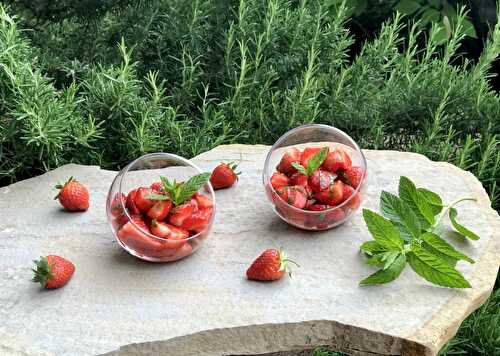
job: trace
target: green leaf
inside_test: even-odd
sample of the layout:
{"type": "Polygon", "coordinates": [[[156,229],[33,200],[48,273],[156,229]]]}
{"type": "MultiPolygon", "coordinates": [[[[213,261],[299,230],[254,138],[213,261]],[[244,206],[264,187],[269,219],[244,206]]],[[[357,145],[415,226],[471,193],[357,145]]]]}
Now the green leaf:
{"type": "Polygon", "coordinates": [[[207,183],[210,177],[210,173],[202,173],[192,177],[181,185],[181,191],[178,197],[178,202],[176,205],[182,204],[187,200],[191,198],[193,194],[197,192],[203,185],[207,183]]]}
{"type": "Polygon", "coordinates": [[[457,215],[457,210],[453,207],[449,209],[449,217],[452,224],[456,231],[458,232],[464,236],[469,238],[473,240],[479,240],[480,238],[479,236],[459,223],[458,223],[456,219],[457,215]]]}
{"type": "Polygon", "coordinates": [[[307,171],[306,171],[305,167],[304,167],[300,164],[296,162],[292,162],[292,166],[296,169],[297,169],[297,171],[305,175],[307,175],[307,171]]]}
{"type": "Polygon", "coordinates": [[[169,196],[160,194],[149,194],[145,195],[146,200],[147,199],[156,200],[171,200],[169,196]]]}
{"type": "Polygon", "coordinates": [[[382,269],[378,271],[364,279],[359,283],[361,287],[362,286],[382,284],[390,282],[396,279],[402,272],[406,265],[406,256],[400,252],[392,262],[386,269],[382,269]]]}
{"type": "Polygon", "coordinates": [[[310,157],[307,162],[306,174],[309,176],[321,166],[326,158],[329,152],[329,147],[325,147],[310,157]]]}
{"type": "Polygon", "coordinates": [[[427,232],[421,235],[421,239],[438,251],[443,254],[448,256],[451,258],[458,260],[462,260],[466,261],[470,263],[475,263],[475,261],[467,256],[463,254],[458,251],[450,244],[437,235],[429,232],[427,232]]]}
{"type": "Polygon", "coordinates": [[[440,13],[436,10],[432,8],[430,8],[428,9],[422,13],[421,18],[421,24],[425,26],[426,25],[430,22],[438,22],[440,19],[440,13]]]}
{"type": "Polygon", "coordinates": [[[438,250],[437,250],[430,245],[423,241],[421,243],[421,247],[430,253],[436,256],[446,263],[453,267],[455,267],[458,261],[458,260],[442,253],[438,250]]]}
{"type": "Polygon", "coordinates": [[[386,252],[388,248],[386,248],[376,241],[374,240],[368,240],[370,241],[366,241],[360,246],[360,250],[369,255],[374,255],[382,252],[386,252]]]}
{"type": "Polygon", "coordinates": [[[383,265],[382,256],[382,254],[378,254],[370,257],[366,260],[366,264],[380,267],[383,265]]]}
{"type": "Polygon", "coordinates": [[[411,180],[406,177],[402,176],[399,183],[399,196],[415,213],[419,222],[419,225],[424,229],[428,227],[434,223],[434,214],[432,209],[427,201],[423,196],[419,194],[417,189],[415,185],[411,180]]]}
{"type": "Polygon", "coordinates": [[[396,251],[389,251],[381,254],[381,259],[380,259],[384,264],[382,269],[387,269],[391,266],[394,261],[400,254],[400,252],[396,251]]]}
{"type": "Polygon", "coordinates": [[[462,27],[463,25],[462,32],[463,33],[468,36],[473,38],[477,38],[477,34],[474,26],[472,22],[469,20],[465,18],[462,21],[462,27]]]}
{"type": "Polygon", "coordinates": [[[439,286],[455,288],[471,288],[470,284],[463,276],[463,275],[454,268],[434,255],[417,245],[413,245],[411,251],[407,255],[409,264],[415,272],[428,281],[439,286]]]}
{"type": "Polygon", "coordinates": [[[411,0],[401,0],[396,4],[395,9],[396,10],[404,14],[409,15],[410,15],[418,10],[421,6],[417,1],[411,0]]]}
{"type": "Polygon", "coordinates": [[[424,188],[418,188],[417,191],[420,197],[427,201],[434,215],[435,215],[439,214],[442,210],[443,206],[443,204],[442,200],[439,195],[431,191],[424,188]]]}
{"type": "Polygon", "coordinates": [[[397,251],[402,249],[404,241],[401,239],[400,234],[398,230],[391,222],[380,215],[374,212],[367,209],[363,209],[363,216],[366,223],[369,231],[377,242],[382,246],[388,250],[395,250],[397,251]]]}
{"type": "Polygon", "coordinates": [[[420,234],[420,228],[417,217],[413,211],[403,200],[391,193],[382,190],[380,201],[380,207],[382,215],[394,222],[398,223],[405,227],[413,237],[418,237],[420,234]]]}

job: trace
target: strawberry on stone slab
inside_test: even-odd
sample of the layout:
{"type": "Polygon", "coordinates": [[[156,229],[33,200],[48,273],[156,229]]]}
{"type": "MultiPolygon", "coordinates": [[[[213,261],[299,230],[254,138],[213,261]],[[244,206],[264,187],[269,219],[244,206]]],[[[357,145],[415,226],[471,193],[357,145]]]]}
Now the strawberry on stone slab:
{"type": "Polygon", "coordinates": [[[71,278],[75,270],[74,264],[70,261],[62,257],[55,255],[49,255],[44,257],[40,257],[40,260],[34,260],[36,268],[31,270],[34,272],[34,276],[32,280],[34,282],[40,283],[43,288],[48,289],[55,289],[64,286],[71,278]]]}
{"type": "Polygon", "coordinates": [[[284,252],[274,249],[267,249],[255,260],[247,270],[246,273],[247,278],[251,280],[264,281],[272,281],[280,279],[287,273],[291,274],[288,267],[289,262],[297,264],[288,258],[284,252]]]}
{"type": "Polygon", "coordinates": [[[72,176],[63,184],[57,184],[55,189],[59,189],[59,193],[57,195],[54,199],[58,199],[60,203],[66,210],[71,211],[86,211],[89,207],[89,192],[83,184],[76,180],[72,176]]]}

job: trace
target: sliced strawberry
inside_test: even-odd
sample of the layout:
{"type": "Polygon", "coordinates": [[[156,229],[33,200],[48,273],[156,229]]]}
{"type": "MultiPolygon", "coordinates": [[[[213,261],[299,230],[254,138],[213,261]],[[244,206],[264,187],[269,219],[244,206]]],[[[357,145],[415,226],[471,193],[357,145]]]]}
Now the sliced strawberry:
{"type": "Polygon", "coordinates": [[[354,210],[358,209],[361,203],[361,193],[357,192],[354,196],[352,196],[350,200],[346,203],[346,206],[351,209],[354,210]]]}
{"type": "Polygon", "coordinates": [[[124,207],[126,203],[126,196],[122,193],[116,193],[111,203],[111,214],[115,217],[119,217],[123,215],[124,215],[124,207]]]}
{"type": "Polygon", "coordinates": [[[194,199],[196,199],[198,207],[202,209],[205,208],[212,208],[213,206],[214,205],[212,200],[207,196],[200,193],[195,193],[193,196],[194,199]]]}
{"type": "Polygon", "coordinates": [[[163,186],[161,182],[155,182],[153,183],[152,183],[150,187],[153,191],[160,192],[162,189],[163,191],[163,186]]]}
{"type": "Polygon", "coordinates": [[[314,194],[314,198],[324,204],[331,205],[337,205],[343,201],[343,184],[340,180],[336,180],[328,189],[317,192],[314,194]]]}
{"type": "Polygon", "coordinates": [[[142,219],[138,218],[133,218],[134,223],[131,221],[127,222],[117,233],[118,238],[128,247],[141,254],[146,254],[151,251],[160,251],[163,247],[159,240],[152,238],[145,232],[149,232],[149,229],[142,219]]]}
{"type": "Polygon", "coordinates": [[[134,200],[137,207],[141,212],[146,213],[152,208],[156,201],[148,198],[146,198],[146,196],[152,194],[153,192],[151,188],[142,187],[137,189],[137,191],[135,195],[135,199],[134,200]]]}
{"type": "Polygon", "coordinates": [[[346,216],[344,211],[341,208],[337,208],[327,212],[326,218],[328,222],[328,224],[332,224],[337,223],[345,219],[346,216]]]}
{"type": "Polygon", "coordinates": [[[308,167],[308,162],[311,157],[320,151],[321,151],[321,148],[316,148],[308,147],[307,149],[306,147],[302,153],[300,162],[303,167],[306,168],[308,167]]]}
{"type": "Polygon", "coordinates": [[[292,163],[300,163],[301,157],[301,151],[298,149],[293,147],[286,150],[281,160],[276,169],[278,171],[287,175],[294,173],[296,170],[292,165],[292,163]]]}
{"type": "Polygon", "coordinates": [[[343,184],[343,201],[347,200],[355,191],[351,186],[347,184],[343,184]]]}
{"type": "Polygon", "coordinates": [[[159,221],[165,219],[168,215],[170,211],[173,204],[170,200],[159,200],[148,210],[147,215],[149,218],[158,220],[159,221]]]}
{"type": "Polygon", "coordinates": [[[163,249],[160,251],[150,254],[151,257],[162,258],[168,259],[168,261],[173,261],[178,260],[187,256],[191,254],[193,250],[192,246],[188,243],[183,243],[177,248],[172,248],[168,247],[165,245],[163,249]]]}
{"type": "Polygon", "coordinates": [[[285,187],[279,190],[278,193],[282,199],[290,205],[300,209],[304,208],[307,202],[307,196],[304,191],[304,187],[300,186],[288,186],[290,187],[285,187]]]}
{"type": "Polygon", "coordinates": [[[199,232],[203,230],[209,224],[211,213],[211,209],[202,209],[192,214],[187,218],[183,221],[182,228],[191,231],[199,232]]]}
{"type": "Polygon", "coordinates": [[[310,206],[305,210],[314,211],[322,211],[327,210],[332,208],[331,206],[323,204],[315,204],[310,206]]]}
{"type": "Polygon", "coordinates": [[[341,175],[343,181],[354,188],[357,188],[360,184],[363,177],[364,172],[362,168],[357,166],[354,166],[344,171],[341,175]]]}
{"type": "Polygon", "coordinates": [[[172,232],[169,224],[157,221],[153,219],[151,223],[151,233],[155,235],[156,236],[163,238],[168,238],[170,237],[172,232]]]}
{"type": "Polygon", "coordinates": [[[316,200],[314,199],[308,199],[306,203],[305,208],[306,210],[310,210],[308,208],[316,204],[316,200]]]}
{"type": "Polygon", "coordinates": [[[178,206],[177,206],[171,210],[171,214],[169,218],[169,222],[172,224],[176,226],[182,226],[184,220],[188,218],[194,212],[195,206],[189,201],[190,202],[182,204],[178,206]]]}
{"type": "Polygon", "coordinates": [[[334,183],[336,176],[336,175],[324,170],[318,169],[309,177],[309,185],[315,193],[316,192],[322,191],[327,189],[334,183]]]}
{"type": "Polygon", "coordinates": [[[140,214],[140,210],[138,208],[135,203],[135,198],[137,191],[137,189],[134,189],[128,193],[126,203],[126,207],[131,215],[135,215],[140,214]]]}
{"type": "Polygon", "coordinates": [[[351,160],[348,154],[341,148],[338,148],[333,151],[329,152],[325,160],[322,165],[323,169],[334,173],[341,169],[346,170],[350,168],[352,164],[351,160]]]}
{"type": "Polygon", "coordinates": [[[308,185],[308,176],[304,174],[297,172],[290,177],[290,183],[289,185],[301,186],[305,186],[308,185]]]}
{"type": "Polygon", "coordinates": [[[308,199],[312,198],[314,193],[310,186],[306,184],[307,185],[299,185],[295,186],[296,188],[297,189],[303,193],[308,199]]]}
{"type": "Polygon", "coordinates": [[[283,173],[275,172],[272,176],[270,180],[271,184],[272,187],[276,190],[283,188],[283,187],[291,185],[290,183],[290,179],[284,174],[283,173]]]}

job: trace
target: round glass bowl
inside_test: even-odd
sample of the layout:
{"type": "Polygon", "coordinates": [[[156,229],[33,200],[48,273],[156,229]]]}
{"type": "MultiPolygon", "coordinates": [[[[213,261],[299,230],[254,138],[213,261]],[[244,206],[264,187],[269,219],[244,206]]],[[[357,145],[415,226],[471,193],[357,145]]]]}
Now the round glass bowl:
{"type": "Polygon", "coordinates": [[[270,150],[266,158],[263,174],[263,182],[267,196],[273,205],[277,215],[287,223],[296,227],[307,230],[326,230],[344,223],[358,210],[364,198],[367,182],[367,164],[364,155],[354,140],[344,132],[331,126],[319,124],[311,124],[298,127],[289,131],[279,138],[270,150]],[[363,173],[360,183],[354,190],[350,197],[329,209],[320,211],[310,211],[297,208],[287,203],[276,191],[271,184],[271,178],[285,152],[291,148],[296,148],[302,151],[306,148],[319,148],[328,147],[330,152],[340,148],[348,154],[351,159],[353,167],[360,167],[363,173]]]}
{"type": "Polygon", "coordinates": [[[153,222],[144,214],[138,216],[134,210],[127,201],[127,197],[131,191],[140,187],[150,188],[151,184],[160,181],[160,176],[165,177],[170,181],[183,182],[196,175],[203,173],[197,166],[188,160],[177,155],[164,153],[152,153],[140,157],[129,164],[118,173],[111,186],[107,198],[106,209],[108,221],[115,237],[120,245],[129,253],[141,259],[153,262],[168,262],[182,259],[197,250],[210,233],[215,214],[215,197],[213,189],[209,183],[205,184],[198,192],[204,198],[210,199],[208,203],[212,202],[211,213],[203,228],[197,232],[189,231],[189,235],[184,238],[178,238],[185,235],[185,229],[183,234],[176,234],[176,238],[161,238],[151,233],[149,228],[153,222]]]}

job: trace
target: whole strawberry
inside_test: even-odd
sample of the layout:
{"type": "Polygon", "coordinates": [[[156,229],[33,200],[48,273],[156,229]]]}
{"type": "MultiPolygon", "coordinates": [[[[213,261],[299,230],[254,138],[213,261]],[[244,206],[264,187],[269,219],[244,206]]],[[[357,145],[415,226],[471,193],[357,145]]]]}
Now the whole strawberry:
{"type": "Polygon", "coordinates": [[[296,263],[288,259],[283,251],[279,251],[275,249],[267,249],[255,260],[247,270],[246,273],[247,278],[251,280],[268,281],[279,280],[287,271],[291,276],[291,273],[288,269],[288,263],[290,262],[296,264],[296,263]]]}
{"type": "Polygon", "coordinates": [[[59,189],[59,194],[53,199],[59,199],[59,201],[64,208],[69,211],[84,211],[88,209],[89,205],[89,194],[86,188],[79,182],[72,177],[70,177],[67,182],[63,185],[60,184],[56,185],[56,189],[59,189]]]}
{"type": "Polygon", "coordinates": [[[46,289],[55,289],[64,286],[71,278],[75,270],[73,263],[59,256],[53,255],[47,255],[49,256],[39,258],[41,260],[35,260],[36,269],[32,269],[34,273],[33,282],[38,282],[46,289]]]}
{"type": "Polygon", "coordinates": [[[238,179],[239,172],[236,172],[237,165],[231,162],[230,164],[222,163],[215,168],[212,173],[210,178],[210,182],[215,190],[220,189],[231,187],[238,179]]]}

